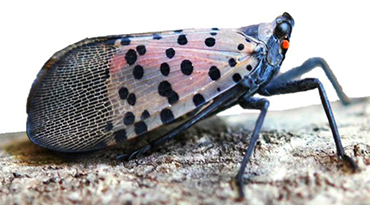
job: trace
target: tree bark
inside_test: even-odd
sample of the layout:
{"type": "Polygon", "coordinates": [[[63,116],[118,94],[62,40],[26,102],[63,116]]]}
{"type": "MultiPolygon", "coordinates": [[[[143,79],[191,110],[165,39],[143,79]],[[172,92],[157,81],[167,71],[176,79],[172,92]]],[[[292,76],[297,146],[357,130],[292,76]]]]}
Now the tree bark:
{"type": "Polygon", "coordinates": [[[172,141],[147,155],[128,162],[116,162],[114,157],[131,149],[134,143],[121,148],[111,148],[94,152],[79,154],[63,154],[47,150],[31,143],[24,132],[0,134],[0,204],[155,204],[316,204],[370,204],[370,98],[364,98],[351,105],[345,107],[336,102],[332,104],[333,109],[346,153],[355,159],[362,171],[353,174],[348,166],[337,158],[333,138],[325,115],[321,105],[282,111],[268,112],[259,140],[244,175],[246,197],[244,201],[236,201],[237,195],[230,182],[236,174],[249,140],[258,112],[224,117],[212,117],[201,122],[172,141]]]}

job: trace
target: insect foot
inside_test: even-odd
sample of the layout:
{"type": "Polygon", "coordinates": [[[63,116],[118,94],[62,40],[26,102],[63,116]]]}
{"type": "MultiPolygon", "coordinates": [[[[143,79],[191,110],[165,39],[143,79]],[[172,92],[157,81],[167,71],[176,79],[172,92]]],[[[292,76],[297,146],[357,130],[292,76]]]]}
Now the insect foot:
{"type": "Polygon", "coordinates": [[[360,170],[360,169],[356,162],[350,157],[348,155],[344,154],[342,158],[342,160],[348,164],[351,168],[353,173],[361,171],[360,170]]]}

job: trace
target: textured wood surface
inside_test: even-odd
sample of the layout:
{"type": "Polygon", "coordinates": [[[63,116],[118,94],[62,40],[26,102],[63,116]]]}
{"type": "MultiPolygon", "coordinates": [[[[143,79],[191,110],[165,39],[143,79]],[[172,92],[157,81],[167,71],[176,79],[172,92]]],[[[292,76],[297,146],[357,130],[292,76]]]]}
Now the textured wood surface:
{"type": "Polygon", "coordinates": [[[236,194],[230,182],[236,173],[248,143],[240,139],[244,137],[249,138],[257,115],[253,113],[226,117],[214,117],[201,122],[195,127],[180,135],[176,139],[152,153],[138,159],[122,163],[114,160],[115,155],[127,152],[128,148],[114,148],[90,153],[65,155],[40,148],[29,141],[25,133],[0,134],[0,204],[178,204],[335,204],[370,204],[370,112],[369,99],[362,99],[362,101],[345,107],[333,102],[333,108],[346,152],[355,159],[362,171],[352,174],[348,167],[336,157],[334,144],[328,124],[321,106],[314,106],[279,112],[269,112],[254,153],[244,176],[245,182],[246,199],[241,202],[236,201],[236,194]]]}

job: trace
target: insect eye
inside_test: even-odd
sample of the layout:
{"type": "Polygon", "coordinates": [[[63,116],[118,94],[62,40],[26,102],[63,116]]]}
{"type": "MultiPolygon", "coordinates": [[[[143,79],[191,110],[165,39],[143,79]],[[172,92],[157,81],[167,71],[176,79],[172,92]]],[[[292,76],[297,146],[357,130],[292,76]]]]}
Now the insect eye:
{"type": "Polygon", "coordinates": [[[277,38],[281,38],[285,36],[290,33],[291,28],[289,24],[287,22],[283,22],[279,24],[275,27],[274,34],[277,38]]]}

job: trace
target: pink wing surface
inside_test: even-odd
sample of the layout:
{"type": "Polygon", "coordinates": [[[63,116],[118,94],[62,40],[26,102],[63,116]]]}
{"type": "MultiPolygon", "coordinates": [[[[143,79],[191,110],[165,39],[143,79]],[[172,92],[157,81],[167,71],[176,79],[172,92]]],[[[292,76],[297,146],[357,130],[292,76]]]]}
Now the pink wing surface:
{"type": "Polygon", "coordinates": [[[212,100],[232,87],[257,66],[258,62],[252,55],[256,48],[257,44],[246,39],[239,29],[191,29],[174,31],[102,37],[87,39],[72,45],[57,53],[44,65],[31,89],[27,107],[28,112],[27,133],[32,141],[42,146],[61,151],[86,151],[120,143],[148,132],[173,121],[212,100]]]}

